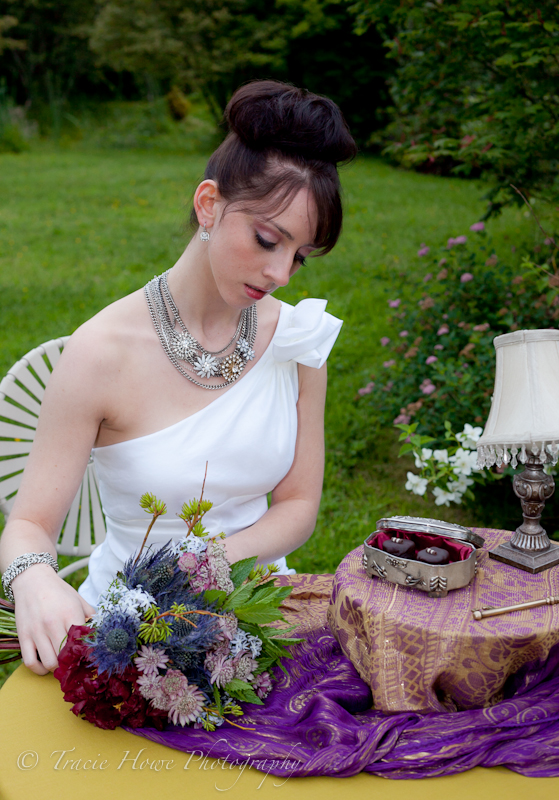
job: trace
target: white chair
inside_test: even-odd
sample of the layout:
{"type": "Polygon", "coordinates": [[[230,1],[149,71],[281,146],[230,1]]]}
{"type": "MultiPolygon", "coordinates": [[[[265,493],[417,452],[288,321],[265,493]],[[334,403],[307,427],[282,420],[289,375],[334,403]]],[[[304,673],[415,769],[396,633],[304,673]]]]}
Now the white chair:
{"type": "MultiPolygon", "coordinates": [[[[34,438],[38,416],[47,381],[69,337],[63,337],[45,343],[29,352],[10,369],[0,384],[0,510],[7,517],[13,505],[34,438]]],[[[58,572],[63,578],[86,565],[93,550],[105,537],[106,529],[99,496],[98,482],[91,457],[81,484],[63,524],[56,547],[58,554],[69,556],[85,556],[58,572]]]]}

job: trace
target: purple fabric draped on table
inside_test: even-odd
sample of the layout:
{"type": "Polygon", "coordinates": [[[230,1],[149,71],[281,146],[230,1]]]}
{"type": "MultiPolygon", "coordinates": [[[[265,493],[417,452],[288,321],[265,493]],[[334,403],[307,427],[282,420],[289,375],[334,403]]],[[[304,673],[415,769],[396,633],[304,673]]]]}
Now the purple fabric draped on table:
{"type": "Polygon", "coordinates": [[[477,766],[488,767],[502,765],[524,775],[534,777],[559,777],[559,644],[553,647],[546,661],[526,664],[505,684],[504,701],[491,707],[450,713],[421,714],[413,712],[387,714],[371,709],[371,692],[330,632],[326,618],[332,576],[281,576],[282,584],[295,586],[291,596],[286,602],[288,622],[298,622],[298,635],[306,638],[295,650],[293,660],[284,660],[288,675],[276,670],[277,681],[264,706],[244,705],[245,716],[235,720],[249,731],[225,725],[213,732],[170,726],[163,733],[149,728],[130,730],[151,740],[185,752],[249,764],[277,776],[352,776],[362,771],[394,779],[431,777],[462,772],[477,766]]]}

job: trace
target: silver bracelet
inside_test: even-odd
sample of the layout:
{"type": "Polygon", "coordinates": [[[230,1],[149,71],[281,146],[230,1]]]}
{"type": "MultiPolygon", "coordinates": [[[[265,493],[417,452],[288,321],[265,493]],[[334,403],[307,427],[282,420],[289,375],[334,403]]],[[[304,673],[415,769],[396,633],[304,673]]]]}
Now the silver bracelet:
{"type": "Polygon", "coordinates": [[[42,553],[26,553],[19,556],[11,563],[2,575],[2,583],[5,595],[8,600],[13,603],[15,602],[14,596],[11,588],[11,584],[15,578],[22,572],[34,564],[45,563],[52,567],[57,573],[59,569],[58,563],[48,551],[42,553]]]}

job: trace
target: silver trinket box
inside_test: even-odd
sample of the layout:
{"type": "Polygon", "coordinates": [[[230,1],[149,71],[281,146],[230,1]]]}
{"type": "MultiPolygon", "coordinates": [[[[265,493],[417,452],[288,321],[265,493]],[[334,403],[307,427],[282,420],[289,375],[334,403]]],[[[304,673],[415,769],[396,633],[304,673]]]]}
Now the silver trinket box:
{"type": "Polygon", "coordinates": [[[368,536],[364,543],[363,564],[369,577],[377,577],[399,585],[427,592],[430,597],[444,597],[452,590],[466,586],[472,581],[477,571],[477,558],[478,548],[482,548],[484,541],[482,537],[465,527],[443,521],[420,517],[396,516],[379,520],[376,531],[368,536]],[[390,554],[375,544],[379,544],[379,540],[385,541],[387,537],[410,539],[417,543],[417,548],[436,547],[450,549],[451,558],[459,554],[457,558],[445,564],[431,564],[408,557],[390,554]]]}

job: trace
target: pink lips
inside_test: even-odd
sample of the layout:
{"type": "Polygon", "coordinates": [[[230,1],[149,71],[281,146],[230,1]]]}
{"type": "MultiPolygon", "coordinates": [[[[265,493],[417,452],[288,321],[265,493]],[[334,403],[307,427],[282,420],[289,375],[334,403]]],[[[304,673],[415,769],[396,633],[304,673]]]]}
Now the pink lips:
{"type": "Polygon", "coordinates": [[[258,289],[247,284],[245,284],[245,291],[250,298],[258,300],[263,298],[268,293],[267,291],[258,289]]]}

